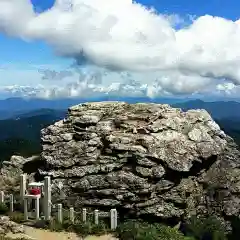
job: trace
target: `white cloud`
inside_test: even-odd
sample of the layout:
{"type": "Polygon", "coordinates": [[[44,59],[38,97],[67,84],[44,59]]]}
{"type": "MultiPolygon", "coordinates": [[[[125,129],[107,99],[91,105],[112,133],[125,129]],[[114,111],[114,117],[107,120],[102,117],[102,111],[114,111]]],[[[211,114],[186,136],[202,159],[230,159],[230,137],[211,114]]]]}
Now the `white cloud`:
{"type": "Polygon", "coordinates": [[[230,91],[230,92],[237,87],[235,86],[237,85],[232,84],[234,83],[229,82],[228,83],[218,84],[217,86],[217,90],[222,91],[230,91]]]}
{"type": "Polygon", "coordinates": [[[184,21],[176,15],[159,14],[153,9],[149,9],[130,0],[58,0],[52,9],[39,14],[35,13],[29,0],[0,0],[0,31],[29,40],[42,39],[53,46],[57,54],[72,57],[76,59],[87,59],[87,63],[101,67],[101,84],[99,84],[99,71],[93,77],[97,83],[84,83],[78,80],[69,85],[59,87],[52,92],[71,95],[80,94],[79,89],[89,89],[83,93],[115,91],[116,85],[119,92],[130,92],[134,90],[139,92],[151,95],[162,94],[192,94],[204,91],[219,79],[225,79],[235,85],[240,85],[240,21],[233,21],[218,17],[206,16],[191,19],[192,23],[186,27],[179,30],[174,29],[175,25],[184,25],[184,21]],[[132,86],[127,83],[133,78],[140,84],[132,86]],[[128,72],[131,77],[122,77],[120,71],[128,72]],[[106,73],[106,69],[118,70],[118,73],[106,73]],[[110,76],[115,76],[109,83],[106,79],[110,76]],[[108,83],[103,85],[104,81],[108,83]]]}
{"type": "Polygon", "coordinates": [[[47,69],[40,69],[38,70],[41,75],[42,73],[42,80],[56,80],[58,81],[68,77],[70,77],[74,74],[71,71],[67,70],[63,70],[59,71],[47,69]]]}
{"type": "Polygon", "coordinates": [[[20,85],[7,85],[9,86],[4,86],[0,87],[0,91],[1,95],[3,94],[9,96],[27,97],[38,97],[48,98],[42,94],[45,92],[45,87],[41,85],[37,85],[33,87],[34,86],[20,85]]]}
{"type": "Polygon", "coordinates": [[[231,82],[223,82],[225,83],[217,84],[216,89],[216,94],[229,97],[229,96],[232,97],[238,98],[240,93],[240,85],[236,85],[231,82]]]}
{"type": "MultiPolygon", "coordinates": [[[[0,88],[0,92],[5,92],[17,96],[27,96],[47,98],[72,97],[93,97],[106,95],[111,96],[130,96],[134,97],[139,96],[145,96],[153,98],[160,96],[171,96],[174,94],[191,94],[195,88],[190,84],[196,86],[196,82],[191,78],[182,78],[177,75],[171,74],[159,77],[158,73],[154,74],[150,73],[141,74],[137,73],[123,72],[121,74],[104,70],[101,68],[91,67],[86,67],[81,69],[81,70],[78,74],[74,73],[68,78],[64,78],[60,81],[51,81],[51,78],[48,85],[15,85],[8,85],[0,88]],[[173,84],[175,80],[176,84],[174,86],[173,84]],[[188,86],[185,86],[186,82],[188,86]]],[[[198,82],[200,88],[207,82],[198,82]]]]}

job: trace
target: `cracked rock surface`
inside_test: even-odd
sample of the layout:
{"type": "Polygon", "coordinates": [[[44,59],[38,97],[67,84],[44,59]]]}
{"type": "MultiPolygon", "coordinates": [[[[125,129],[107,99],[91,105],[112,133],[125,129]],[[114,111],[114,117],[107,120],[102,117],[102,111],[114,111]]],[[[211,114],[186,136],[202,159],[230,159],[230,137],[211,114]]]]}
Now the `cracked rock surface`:
{"type": "Polygon", "coordinates": [[[131,214],[143,217],[158,217],[162,219],[179,219],[195,214],[209,214],[216,213],[222,219],[238,216],[240,207],[240,154],[233,140],[224,133],[205,110],[191,110],[184,112],[179,109],[172,108],[168,105],[143,103],[135,104],[129,104],[122,102],[95,102],[77,105],[70,108],[67,118],[52,125],[42,130],[42,151],[41,158],[42,164],[37,173],[38,179],[47,175],[52,176],[53,188],[52,192],[54,201],[64,201],[77,209],[86,206],[101,209],[117,208],[121,214],[131,214]]]}
{"type": "Polygon", "coordinates": [[[12,221],[10,221],[10,218],[6,216],[1,216],[0,219],[0,234],[3,235],[4,235],[11,232],[12,233],[16,234],[17,233],[24,233],[24,229],[23,225],[18,224],[12,221]]]}

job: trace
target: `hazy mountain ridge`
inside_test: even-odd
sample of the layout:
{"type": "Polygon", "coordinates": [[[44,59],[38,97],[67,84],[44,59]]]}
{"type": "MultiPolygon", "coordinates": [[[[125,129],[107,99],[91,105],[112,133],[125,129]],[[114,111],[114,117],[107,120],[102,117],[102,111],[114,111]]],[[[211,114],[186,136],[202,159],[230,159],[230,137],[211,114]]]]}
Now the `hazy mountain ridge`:
{"type": "MultiPolygon", "coordinates": [[[[14,154],[20,153],[23,155],[29,155],[40,152],[41,148],[40,143],[40,133],[41,129],[57,121],[62,119],[66,116],[68,107],[74,105],[74,100],[75,101],[75,105],[81,102],[78,101],[73,99],[65,101],[64,99],[51,101],[49,100],[26,100],[13,98],[15,99],[0,100],[0,117],[1,115],[1,110],[6,110],[4,103],[9,102],[18,102],[21,106],[16,112],[17,106],[12,110],[10,118],[9,116],[8,119],[0,120],[0,162],[3,157],[8,158],[14,154]],[[53,106],[53,108],[49,108],[45,106],[53,106]]],[[[226,133],[235,139],[240,147],[240,103],[231,101],[227,102],[220,101],[218,102],[206,102],[199,100],[194,100],[175,103],[176,99],[162,99],[162,102],[158,101],[161,103],[170,103],[171,106],[181,108],[185,111],[191,109],[206,109],[211,114],[214,119],[226,133]]],[[[113,100],[125,101],[130,103],[134,102],[143,102],[144,99],[130,98],[122,99],[110,99],[113,100]]],[[[11,111],[11,107],[7,110],[11,111]]]]}
{"type": "Polygon", "coordinates": [[[0,140],[0,163],[2,160],[9,159],[13,155],[31,156],[31,155],[40,153],[41,147],[40,130],[54,123],[55,122],[64,118],[66,114],[66,110],[40,109],[39,110],[31,111],[27,113],[23,114],[17,115],[9,119],[0,120],[0,133],[1,131],[0,140]]]}
{"type": "Polygon", "coordinates": [[[32,115],[37,112],[36,111],[21,115],[17,116],[13,119],[0,120],[0,130],[1,132],[0,139],[5,139],[10,137],[12,138],[17,137],[30,139],[34,139],[39,136],[40,132],[41,129],[48,125],[52,124],[57,121],[63,119],[65,115],[62,111],[58,110],[60,111],[54,111],[50,113],[41,113],[43,114],[38,113],[37,115],[32,115]]]}
{"type": "Polygon", "coordinates": [[[103,101],[124,101],[130,103],[144,102],[149,103],[156,103],[169,104],[174,107],[179,107],[185,110],[192,109],[201,108],[205,109],[211,113],[214,118],[239,117],[240,119],[240,102],[234,101],[212,101],[212,102],[193,99],[167,98],[153,98],[153,99],[146,97],[123,97],[103,96],[105,97],[89,98],[83,98],[49,99],[42,99],[34,98],[30,99],[24,98],[11,98],[0,100],[0,120],[12,118],[16,117],[22,114],[27,114],[32,111],[37,111],[43,109],[62,110],[66,111],[70,107],[77,104],[86,102],[103,101]]]}
{"type": "Polygon", "coordinates": [[[19,119],[33,117],[39,116],[43,116],[54,119],[60,119],[64,118],[67,112],[67,110],[60,110],[44,108],[40,108],[42,109],[38,109],[28,112],[17,114],[10,118],[13,119],[19,119]]]}
{"type": "Polygon", "coordinates": [[[91,98],[83,98],[49,99],[42,99],[34,98],[30,99],[24,98],[11,98],[0,100],[0,120],[12,118],[16,117],[18,115],[24,114],[28,114],[29,112],[38,110],[42,109],[65,110],[72,106],[77,104],[86,102],[111,101],[124,101],[129,103],[144,102],[166,103],[171,104],[184,101],[183,99],[171,98],[157,98],[153,99],[146,97],[119,97],[103,96],[105,97],[91,98]]]}
{"type": "Polygon", "coordinates": [[[221,119],[232,118],[236,120],[236,118],[240,118],[240,104],[239,102],[231,101],[223,101],[209,102],[205,102],[201,100],[192,100],[190,101],[183,102],[179,103],[175,103],[171,105],[174,107],[182,108],[185,112],[186,111],[190,109],[204,109],[208,111],[214,119],[221,119]]]}

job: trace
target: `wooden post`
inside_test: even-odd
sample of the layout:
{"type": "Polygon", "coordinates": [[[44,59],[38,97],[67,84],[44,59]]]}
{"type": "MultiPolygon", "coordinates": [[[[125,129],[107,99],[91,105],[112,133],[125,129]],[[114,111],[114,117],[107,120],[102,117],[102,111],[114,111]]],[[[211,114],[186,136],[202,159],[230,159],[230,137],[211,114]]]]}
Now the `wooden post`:
{"type": "Polygon", "coordinates": [[[69,212],[69,218],[71,223],[74,223],[74,219],[75,221],[74,216],[74,208],[72,207],[70,207],[69,212]]]}
{"type": "Polygon", "coordinates": [[[25,193],[26,195],[26,174],[21,174],[20,177],[20,197],[23,204],[25,193]]]}
{"type": "Polygon", "coordinates": [[[27,221],[28,219],[28,199],[26,198],[24,198],[24,220],[27,221]]]}
{"type": "Polygon", "coordinates": [[[118,222],[118,214],[116,209],[114,209],[115,213],[114,215],[114,219],[115,229],[117,228],[118,222]]]}
{"type": "Polygon", "coordinates": [[[49,176],[46,176],[44,180],[44,210],[45,220],[50,220],[51,216],[51,181],[49,176]]]}
{"type": "Polygon", "coordinates": [[[86,208],[83,208],[82,217],[83,222],[85,223],[87,219],[87,212],[86,208]]]}
{"type": "Polygon", "coordinates": [[[14,199],[13,194],[10,194],[9,198],[10,204],[9,209],[11,213],[14,211],[14,199]]]}
{"type": "Polygon", "coordinates": [[[58,204],[57,207],[58,205],[57,212],[57,221],[60,223],[62,223],[63,219],[62,210],[62,204],[58,204]]]}
{"type": "Polygon", "coordinates": [[[115,209],[111,209],[110,212],[110,217],[111,229],[114,230],[117,228],[117,210],[115,209]]]}
{"type": "Polygon", "coordinates": [[[99,211],[98,210],[94,210],[94,222],[97,226],[99,223],[99,211]]]}
{"type": "Polygon", "coordinates": [[[3,204],[4,202],[4,196],[5,198],[4,193],[2,190],[0,193],[0,203],[3,204]]]}
{"type": "Polygon", "coordinates": [[[35,216],[36,220],[39,220],[40,214],[40,199],[38,196],[35,200],[35,213],[36,215],[35,216]]]}

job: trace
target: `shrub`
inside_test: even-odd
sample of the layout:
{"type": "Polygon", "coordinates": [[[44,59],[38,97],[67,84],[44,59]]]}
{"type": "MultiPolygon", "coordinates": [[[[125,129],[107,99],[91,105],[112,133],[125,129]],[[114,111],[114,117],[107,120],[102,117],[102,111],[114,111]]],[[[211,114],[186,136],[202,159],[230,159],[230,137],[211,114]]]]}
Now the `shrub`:
{"type": "Polygon", "coordinates": [[[50,219],[52,220],[39,220],[35,222],[34,227],[37,228],[43,229],[47,229],[54,232],[58,232],[60,231],[67,230],[67,229],[69,225],[69,223],[67,226],[65,222],[61,223],[60,223],[54,218],[50,219]]]}
{"type": "Polygon", "coordinates": [[[159,224],[154,224],[154,226],[158,229],[159,235],[159,239],[164,240],[194,240],[194,238],[189,236],[189,237],[184,236],[181,232],[174,228],[171,228],[171,227],[159,224]]]}
{"type": "Polygon", "coordinates": [[[91,234],[91,224],[89,223],[80,223],[76,222],[76,224],[75,222],[73,226],[74,232],[75,232],[81,236],[86,236],[90,234],[91,234]]]}
{"type": "Polygon", "coordinates": [[[186,237],[176,229],[160,224],[150,224],[142,221],[138,221],[134,220],[133,221],[129,220],[119,225],[116,230],[117,237],[122,240],[188,240],[192,239],[193,240],[193,238],[186,237]]]}
{"type": "Polygon", "coordinates": [[[11,221],[18,223],[22,223],[24,220],[24,214],[19,212],[14,212],[9,215],[11,216],[9,216],[11,221]]]}
{"type": "Polygon", "coordinates": [[[219,220],[215,217],[211,216],[212,217],[205,218],[201,218],[193,217],[187,222],[186,227],[186,234],[194,237],[198,240],[226,240],[227,238],[225,233],[224,228],[219,220]]]}
{"type": "Polygon", "coordinates": [[[230,240],[238,240],[240,235],[240,218],[238,217],[232,217],[231,219],[231,223],[232,231],[233,232],[229,233],[228,238],[230,240]]]}
{"type": "Polygon", "coordinates": [[[79,235],[83,237],[84,237],[88,235],[102,235],[107,233],[111,231],[110,230],[107,226],[103,221],[100,221],[98,225],[95,224],[90,222],[83,223],[79,222],[74,223],[73,228],[74,232],[75,232],[79,235]]]}
{"type": "Polygon", "coordinates": [[[98,225],[94,224],[92,224],[91,233],[93,235],[103,235],[107,233],[111,232],[111,231],[108,226],[104,221],[100,221],[98,225]]]}
{"type": "Polygon", "coordinates": [[[152,225],[149,225],[143,222],[133,221],[126,221],[118,226],[116,230],[117,237],[118,237],[123,240],[133,240],[131,239],[140,240],[146,240],[155,239],[157,238],[152,238],[154,235],[157,236],[157,230],[155,227],[154,229],[152,225]]]}
{"type": "Polygon", "coordinates": [[[0,206],[0,214],[6,214],[9,210],[6,204],[5,203],[1,203],[0,206]]]}
{"type": "Polygon", "coordinates": [[[49,229],[50,231],[57,232],[65,230],[66,231],[73,231],[77,233],[77,234],[81,236],[94,235],[101,235],[106,233],[110,231],[107,227],[107,225],[100,221],[98,225],[88,222],[84,223],[77,221],[74,223],[71,222],[67,219],[63,219],[63,223],[59,223],[55,218],[53,218],[49,221],[41,220],[37,221],[34,225],[34,227],[39,228],[45,229],[49,229]]]}
{"type": "Polygon", "coordinates": [[[63,224],[58,222],[55,218],[53,218],[49,221],[48,222],[48,229],[51,231],[57,232],[62,231],[64,230],[63,225],[63,224]]]}

